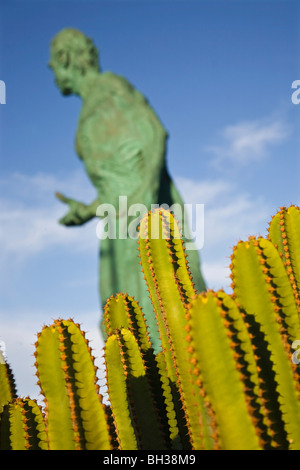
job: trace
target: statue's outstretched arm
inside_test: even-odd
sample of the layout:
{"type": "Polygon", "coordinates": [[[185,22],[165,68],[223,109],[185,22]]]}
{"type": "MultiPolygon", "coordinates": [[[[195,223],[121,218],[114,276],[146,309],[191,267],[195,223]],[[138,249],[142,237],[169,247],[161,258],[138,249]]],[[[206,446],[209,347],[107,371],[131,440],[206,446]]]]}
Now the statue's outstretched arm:
{"type": "Polygon", "coordinates": [[[67,226],[82,225],[96,216],[96,210],[100,203],[98,199],[95,199],[92,203],[88,205],[81,202],[67,197],[58,192],[54,195],[61,201],[69,206],[69,211],[64,217],[59,220],[59,223],[67,226]]]}

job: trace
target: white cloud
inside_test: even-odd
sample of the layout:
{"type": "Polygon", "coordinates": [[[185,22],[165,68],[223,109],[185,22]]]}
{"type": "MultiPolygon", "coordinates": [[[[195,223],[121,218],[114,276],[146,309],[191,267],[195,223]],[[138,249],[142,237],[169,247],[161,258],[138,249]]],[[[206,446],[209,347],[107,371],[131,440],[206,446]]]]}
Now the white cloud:
{"type": "MultiPolygon", "coordinates": [[[[5,179],[0,180],[1,191],[0,206],[0,237],[1,253],[0,276],[2,288],[8,283],[9,292],[13,292],[15,275],[21,268],[26,275],[26,268],[33,259],[45,253],[50,253],[58,247],[63,247],[66,251],[77,254],[81,252],[89,253],[93,256],[97,256],[99,241],[96,235],[96,220],[78,228],[61,226],[57,221],[66,213],[68,208],[54,197],[55,191],[60,191],[69,197],[73,197],[84,202],[90,202],[95,196],[95,191],[85,176],[79,172],[74,172],[64,177],[47,174],[38,174],[30,176],[16,173],[5,179]]],[[[51,299],[47,298],[40,309],[32,308],[30,301],[30,295],[25,298],[22,307],[18,310],[13,307],[13,296],[7,295],[8,303],[6,308],[0,307],[0,341],[4,342],[8,360],[15,374],[18,392],[22,396],[29,395],[33,398],[38,398],[39,392],[36,382],[33,352],[36,339],[35,335],[42,327],[45,322],[49,324],[58,316],[55,308],[51,313],[51,299]],[[48,307],[45,311],[45,303],[48,307]]],[[[100,334],[99,324],[100,318],[100,309],[97,303],[93,312],[74,312],[74,321],[82,324],[82,329],[87,332],[87,337],[91,342],[91,346],[97,359],[96,364],[99,368],[102,363],[101,357],[103,344],[100,334]]],[[[74,284],[75,289],[91,282],[92,274],[89,278],[85,277],[79,287],[77,279],[70,278],[66,283],[74,284]]],[[[35,282],[39,285],[39,278],[35,282]]]]}
{"type": "MultiPolygon", "coordinates": [[[[57,207],[43,208],[30,208],[24,209],[16,207],[7,209],[0,203],[0,222],[1,226],[0,237],[0,243],[4,252],[10,256],[17,256],[21,259],[42,251],[49,247],[57,245],[63,245],[68,246],[71,242],[76,250],[90,249],[91,245],[89,238],[86,236],[88,231],[82,231],[79,235],[79,232],[65,227],[58,224],[58,220],[61,216],[61,212],[57,207]]],[[[94,236],[96,239],[96,231],[94,236]]]]}
{"type": "Polygon", "coordinates": [[[216,201],[218,198],[222,198],[224,194],[226,194],[232,190],[230,184],[222,179],[207,180],[199,181],[192,180],[188,178],[182,177],[176,177],[175,180],[178,187],[186,204],[209,204],[216,201]]]}
{"type": "MultiPolygon", "coordinates": [[[[54,319],[53,314],[44,310],[34,311],[26,306],[22,312],[22,317],[19,312],[13,310],[7,311],[0,311],[0,341],[5,344],[6,359],[12,369],[16,383],[18,396],[28,396],[38,400],[42,405],[42,399],[35,374],[36,370],[34,366],[35,360],[33,354],[35,350],[36,334],[41,331],[46,319],[46,324],[51,325],[54,319]]],[[[84,331],[92,349],[92,354],[95,358],[95,363],[99,369],[98,372],[99,385],[103,380],[103,349],[104,343],[100,334],[99,325],[99,318],[96,311],[88,312],[78,312],[72,317],[75,322],[80,324],[82,331],[84,331]]]]}
{"type": "Polygon", "coordinates": [[[245,240],[251,235],[265,235],[267,224],[271,216],[271,208],[263,197],[251,195],[239,189],[237,185],[229,185],[226,181],[220,180],[194,181],[180,177],[175,180],[185,202],[192,204],[204,204],[204,244],[200,251],[202,271],[208,287],[216,290],[220,288],[228,288],[231,282],[228,278],[228,268],[233,247],[240,239],[245,240]]]}
{"type": "Polygon", "coordinates": [[[22,199],[34,201],[36,205],[50,205],[55,202],[54,193],[57,191],[64,193],[68,196],[77,199],[82,200],[90,198],[95,194],[95,190],[91,189],[92,185],[83,171],[78,170],[65,174],[37,173],[33,175],[24,174],[17,172],[13,173],[7,178],[0,179],[0,184],[3,189],[3,200],[4,194],[8,193],[10,198],[16,201],[22,199]]]}
{"type": "MultiPolygon", "coordinates": [[[[57,178],[52,175],[40,174],[31,176],[16,174],[9,179],[0,182],[2,186],[10,187],[10,192],[2,191],[7,196],[0,198],[0,242],[2,249],[2,259],[21,261],[57,246],[62,246],[77,252],[86,250],[94,253],[99,241],[96,236],[96,224],[98,220],[78,228],[71,227],[67,228],[58,224],[58,219],[67,211],[67,207],[53,197],[54,190],[62,188],[66,194],[87,202],[91,200],[93,195],[89,183],[76,172],[66,178],[57,178]]],[[[256,230],[265,215],[264,206],[264,201],[251,197],[223,179],[196,181],[187,178],[179,177],[175,180],[186,204],[205,204],[205,215],[206,247],[216,245],[225,239],[244,236],[245,230],[249,230],[249,234],[256,230]],[[258,204],[262,208],[257,212],[258,204]]]]}
{"type": "Polygon", "coordinates": [[[270,147],[274,145],[279,144],[288,136],[289,131],[287,126],[281,119],[261,119],[263,120],[246,121],[225,127],[220,133],[222,141],[220,145],[207,146],[205,149],[215,155],[213,162],[214,166],[224,160],[230,160],[235,163],[241,164],[245,164],[260,160],[268,155],[270,147]]]}
{"type": "Polygon", "coordinates": [[[223,263],[221,260],[214,262],[202,262],[202,269],[207,283],[209,288],[216,291],[220,289],[223,289],[230,294],[231,290],[230,285],[232,281],[229,277],[230,273],[229,265],[229,261],[224,257],[223,263]]]}
{"type": "Polygon", "coordinates": [[[55,246],[64,246],[75,251],[91,250],[98,246],[94,221],[82,227],[78,230],[60,225],[57,221],[67,212],[68,208],[54,197],[54,192],[59,189],[65,192],[67,196],[73,197],[84,202],[90,202],[94,196],[94,192],[90,188],[84,178],[80,176],[77,171],[65,178],[44,174],[39,174],[31,176],[19,174],[15,174],[8,178],[0,181],[3,195],[0,200],[0,239],[2,262],[2,270],[6,263],[17,266],[31,257],[55,246]]]}

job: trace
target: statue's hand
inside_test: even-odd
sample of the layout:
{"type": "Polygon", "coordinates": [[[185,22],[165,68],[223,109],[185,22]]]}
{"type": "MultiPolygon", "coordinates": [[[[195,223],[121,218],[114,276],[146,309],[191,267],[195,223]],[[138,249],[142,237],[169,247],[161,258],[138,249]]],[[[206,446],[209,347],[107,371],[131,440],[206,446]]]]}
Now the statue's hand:
{"type": "Polygon", "coordinates": [[[55,194],[58,199],[69,206],[69,212],[63,217],[59,221],[59,223],[68,226],[79,225],[83,224],[94,217],[94,213],[91,213],[90,206],[78,201],[72,199],[65,196],[58,192],[55,194]]]}

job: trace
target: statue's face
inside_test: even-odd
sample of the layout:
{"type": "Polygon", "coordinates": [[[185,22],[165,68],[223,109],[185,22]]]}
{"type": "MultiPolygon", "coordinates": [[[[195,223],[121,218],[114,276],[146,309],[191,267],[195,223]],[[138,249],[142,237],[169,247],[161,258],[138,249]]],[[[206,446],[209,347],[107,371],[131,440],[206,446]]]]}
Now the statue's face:
{"type": "Polygon", "coordinates": [[[51,56],[49,66],[53,71],[55,76],[55,81],[57,85],[61,91],[63,95],[70,95],[73,91],[73,82],[72,71],[70,65],[69,55],[67,51],[59,47],[52,47],[51,50],[51,56]]]}

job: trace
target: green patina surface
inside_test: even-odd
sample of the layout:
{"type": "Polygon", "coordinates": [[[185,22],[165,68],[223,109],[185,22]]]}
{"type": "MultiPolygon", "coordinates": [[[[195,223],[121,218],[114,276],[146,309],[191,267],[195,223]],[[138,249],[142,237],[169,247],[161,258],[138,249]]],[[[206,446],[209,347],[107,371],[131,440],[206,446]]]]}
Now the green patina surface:
{"type": "MultiPolygon", "coordinates": [[[[76,150],[97,193],[95,200],[86,204],[57,193],[57,197],[69,206],[69,211],[59,222],[67,226],[81,225],[95,217],[99,204],[110,204],[115,208],[117,215],[115,239],[110,238],[102,239],[100,245],[100,295],[103,306],[108,297],[124,291],[138,300],[144,311],[149,327],[151,340],[155,348],[159,346],[159,341],[155,317],[139,261],[137,240],[131,237],[118,238],[120,227],[123,234],[137,215],[129,217],[119,213],[119,196],[126,196],[128,208],[134,204],[142,204],[149,210],[152,204],[166,204],[170,207],[177,203],[183,209],[183,201],[168,172],[166,161],[166,146],[168,135],[164,127],[146,98],[123,77],[107,71],[103,72],[99,69],[98,52],[92,41],[79,31],[70,28],[61,30],[51,41],[51,57],[49,65],[55,74],[56,83],[63,95],[77,94],[82,98],[82,106],[76,136],[76,150]]],[[[202,291],[205,287],[200,268],[199,258],[197,250],[189,250],[186,255],[197,292],[202,291]]]]}

